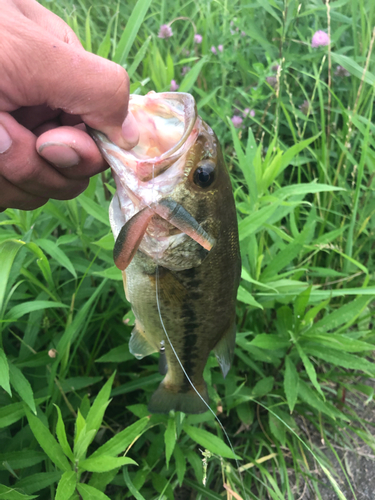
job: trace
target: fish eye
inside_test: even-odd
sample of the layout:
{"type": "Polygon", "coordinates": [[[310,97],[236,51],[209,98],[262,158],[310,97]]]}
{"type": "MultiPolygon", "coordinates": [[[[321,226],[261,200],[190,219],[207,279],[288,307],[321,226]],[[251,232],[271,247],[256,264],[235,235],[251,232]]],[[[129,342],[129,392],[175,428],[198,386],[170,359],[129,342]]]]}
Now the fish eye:
{"type": "Polygon", "coordinates": [[[195,184],[200,187],[205,188],[209,187],[215,179],[215,166],[214,162],[210,161],[204,161],[199,164],[194,173],[193,179],[195,184]]]}

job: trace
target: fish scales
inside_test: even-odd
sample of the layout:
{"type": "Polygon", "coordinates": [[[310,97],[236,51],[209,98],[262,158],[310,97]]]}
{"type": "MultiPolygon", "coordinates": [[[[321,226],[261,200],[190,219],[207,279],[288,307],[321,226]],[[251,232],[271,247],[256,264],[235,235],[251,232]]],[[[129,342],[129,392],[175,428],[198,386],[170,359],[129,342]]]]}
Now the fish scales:
{"type": "Polygon", "coordinates": [[[167,367],[165,378],[151,398],[149,405],[149,411],[165,413],[171,410],[198,413],[207,410],[208,396],[203,373],[210,351],[214,350],[225,377],[232,361],[235,338],[235,304],[240,275],[240,260],[236,212],[229,175],[226,169],[218,140],[212,130],[196,115],[194,101],[188,94],[152,94],[145,97],[145,103],[136,96],[136,103],[130,102],[130,108],[137,117],[137,105],[141,110],[138,115],[147,121],[147,131],[143,132],[143,121],[139,121],[141,132],[138,152],[116,152],[117,164],[103,134],[91,131],[105,157],[113,169],[118,191],[112,203],[110,218],[116,241],[114,254],[116,264],[121,263],[127,300],[131,303],[136,320],[129,346],[132,353],[139,358],[163,349],[167,367]],[[147,116],[158,111],[158,100],[162,109],[162,116],[165,122],[170,113],[173,124],[170,131],[163,121],[162,131],[163,141],[158,140],[157,121],[147,116]],[[157,292],[163,322],[172,344],[189,378],[203,398],[197,395],[183,371],[166,337],[160,319],[156,299],[157,292]],[[152,156],[148,158],[145,152],[149,151],[152,143],[152,156]],[[180,139],[180,147],[173,144],[180,139]],[[176,132],[176,122],[181,132],[176,132]],[[152,106],[146,101],[149,96],[152,106]]]}

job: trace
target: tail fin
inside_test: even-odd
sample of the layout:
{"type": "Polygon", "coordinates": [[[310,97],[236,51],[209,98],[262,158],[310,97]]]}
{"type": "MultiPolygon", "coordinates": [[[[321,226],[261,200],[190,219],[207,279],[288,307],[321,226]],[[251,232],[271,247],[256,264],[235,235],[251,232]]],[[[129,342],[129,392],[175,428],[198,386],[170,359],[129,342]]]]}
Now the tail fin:
{"type": "MultiPolygon", "coordinates": [[[[190,414],[202,413],[208,410],[204,400],[208,405],[209,401],[206,384],[198,385],[197,390],[204,401],[200,398],[193,388],[191,388],[186,392],[177,392],[167,387],[163,380],[152,396],[147,409],[152,413],[169,413],[170,410],[179,411],[190,414]]],[[[175,386],[173,389],[177,389],[175,386]]]]}

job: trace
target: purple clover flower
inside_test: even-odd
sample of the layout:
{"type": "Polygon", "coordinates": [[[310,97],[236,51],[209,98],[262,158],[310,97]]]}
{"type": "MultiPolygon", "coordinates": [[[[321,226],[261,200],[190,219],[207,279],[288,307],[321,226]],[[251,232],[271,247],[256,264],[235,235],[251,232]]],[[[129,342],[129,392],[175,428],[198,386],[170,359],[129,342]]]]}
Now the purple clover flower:
{"type": "Polygon", "coordinates": [[[330,39],[327,33],[323,31],[319,30],[314,33],[314,34],[312,38],[311,46],[312,48],[316,48],[322,46],[328,46],[330,43],[330,39]]]}
{"type": "Polygon", "coordinates": [[[202,39],[203,39],[202,35],[201,35],[197,33],[197,34],[194,35],[194,42],[198,44],[202,43],[202,39]]]}
{"type": "Polygon", "coordinates": [[[235,128],[240,128],[242,124],[243,120],[244,119],[239,116],[235,115],[231,118],[231,120],[235,128]]]}
{"type": "Polygon", "coordinates": [[[223,45],[218,45],[218,50],[221,52],[223,52],[223,45]]]}
{"type": "Polygon", "coordinates": [[[212,46],[211,48],[211,52],[216,55],[217,55],[217,51],[215,47],[216,46],[212,46]]]}
{"type": "Polygon", "coordinates": [[[304,100],[304,101],[299,107],[300,111],[305,115],[307,116],[309,112],[312,113],[312,108],[311,110],[310,104],[308,100],[304,100]]]}
{"type": "Polygon", "coordinates": [[[185,76],[190,70],[191,68],[188,66],[183,66],[181,72],[181,76],[185,76]]]}
{"type": "Polygon", "coordinates": [[[335,72],[335,76],[345,77],[350,76],[350,72],[345,69],[345,68],[340,65],[339,64],[336,68],[335,72]]]}
{"type": "Polygon", "coordinates": [[[168,38],[173,36],[172,28],[169,25],[165,24],[163,25],[161,25],[159,30],[158,37],[161,38],[168,38]]]}
{"type": "Polygon", "coordinates": [[[252,108],[251,111],[249,108],[245,108],[242,114],[245,119],[247,116],[253,117],[251,118],[255,117],[255,112],[252,108]]]}
{"type": "Polygon", "coordinates": [[[269,85],[274,88],[276,87],[277,83],[277,78],[274,76],[268,76],[270,77],[266,77],[266,80],[269,85]]]}
{"type": "Polygon", "coordinates": [[[179,86],[176,82],[175,80],[171,80],[170,85],[170,91],[173,91],[171,92],[178,90],[179,86]]]}

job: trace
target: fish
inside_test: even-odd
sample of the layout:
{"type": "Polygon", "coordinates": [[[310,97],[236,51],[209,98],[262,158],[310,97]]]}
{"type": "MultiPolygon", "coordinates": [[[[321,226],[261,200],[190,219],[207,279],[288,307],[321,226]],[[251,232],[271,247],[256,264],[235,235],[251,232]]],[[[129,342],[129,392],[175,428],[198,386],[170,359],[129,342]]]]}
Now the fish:
{"type": "Polygon", "coordinates": [[[150,413],[168,413],[172,410],[187,413],[201,413],[207,411],[209,403],[208,392],[203,373],[210,351],[214,351],[224,377],[229,371],[234,353],[236,330],[236,298],[240,277],[240,256],[236,210],[229,173],[226,168],[218,139],[210,127],[198,116],[194,97],[182,92],[150,93],[143,95],[130,95],[129,108],[139,125],[140,137],[138,144],[131,151],[125,151],[113,143],[103,134],[94,130],[90,132],[111,169],[116,185],[116,192],[110,205],[109,218],[115,241],[113,254],[116,266],[122,271],[125,293],[135,317],[135,324],[129,343],[129,350],[138,359],[160,351],[159,371],[165,376],[147,405],[150,413]]]}

